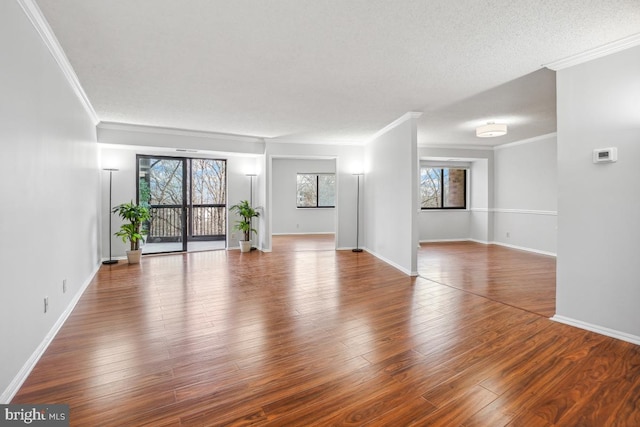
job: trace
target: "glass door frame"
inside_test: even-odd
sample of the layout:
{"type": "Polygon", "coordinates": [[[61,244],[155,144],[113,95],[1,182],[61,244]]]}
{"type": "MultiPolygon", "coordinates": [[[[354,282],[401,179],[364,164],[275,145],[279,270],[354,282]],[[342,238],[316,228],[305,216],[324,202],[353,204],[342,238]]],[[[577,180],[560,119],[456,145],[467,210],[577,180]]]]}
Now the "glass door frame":
{"type": "Polygon", "coordinates": [[[181,209],[180,218],[181,216],[181,235],[182,249],[173,251],[168,251],[152,252],[156,253],[186,252],[188,247],[187,234],[187,197],[187,158],[183,157],[155,155],[136,154],[136,202],[140,204],[140,160],[145,158],[148,159],[156,159],[180,161],[182,164],[182,205],[165,205],[167,206],[181,209]]]}

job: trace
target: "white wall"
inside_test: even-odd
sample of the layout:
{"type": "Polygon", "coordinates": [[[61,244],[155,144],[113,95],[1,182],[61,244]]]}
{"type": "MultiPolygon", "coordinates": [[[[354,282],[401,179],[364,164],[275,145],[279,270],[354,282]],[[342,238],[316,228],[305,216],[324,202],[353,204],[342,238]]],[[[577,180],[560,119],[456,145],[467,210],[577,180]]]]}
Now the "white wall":
{"type": "Polygon", "coordinates": [[[484,243],[490,243],[493,238],[493,187],[494,181],[493,176],[492,157],[485,159],[476,159],[472,164],[470,172],[471,175],[470,204],[471,213],[470,218],[470,223],[471,239],[477,241],[484,243]]]}
{"type": "MultiPolygon", "coordinates": [[[[181,157],[193,157],[223,159],[227,161],[227,205],[232,205],[242,200],[250,200],[251,183],[249,177],[245,175],[249,172],[258,172],[256,157],[226,153],[207,154],[206,152],[186,153],[152,147],[136,146],[126,146],[121,142],[117,144],[100,144],[101,161],[102,167],[112,167],[120,170],[113,173],[113,184],[112,207],[136,199],[136,154],[181,157]]],[[[119,238],[113,235],[119,228],[122,222],[116,215],[107,216],[107,211],[105,207],[103,214],[102,238],[101,251],[103,259],[109,258],[108,221],[112,221],[112,253],[114,258],[122,258],[126,256],[127,245],[119,238]]],[[[236,219],[232,214],[227,220],[227,248],[237,248],[239,234],[232,229],[236,219]],[[234,233],[236,238],[231,238],[234,233]]],[[[108,205],[109,187],[109,176],[108,172],[102,172],[102,198],[104,207],[108,205]]],[[[256,200],[258,184],[254,180],[254,200],[256,200]]],[[[253,228],[260,229],[257,221],[253,228]]]]}
{"type": "Polygon", "coordinates": [[[267,141],[266,146],[264,163],[266,182],[262,183],[264,191],[264,200],[265,214],[261,220],[261,225],[264,231],[261,242],[261,249],[268,251],[271,250],[271,235],[273,228],[272,219],[273,199],[278,189],[273,182],[273,162],[281,158],[304,158],[335,159],[336,175],[336,189],[337,197],[335,213],[336,248],[341,249],[350,249],[356,246],[356,178],[352,173],[362,168],[364,151],[363,146],[347,145],[326,145],[314,144],[282,143],[267,141]]]}
{"type": "Polygon", "coordinates": [[[84,288],[89,282],[99,265],[98,245],[100,213],[98,157],[94,123],[78,99],[51,54],[16,1],[2,1],[0,5],[0,81],[2,85],[0,100],[0,138],[3,148],[3,165],[0,169],[0,182],[3,206],[0,210],[0,255],[2,275],[0,288],[0,403],[8,403],[84,288]],[[49,297],[49,311],[44,313],[44,297],[49,297]],[[67,289],[63,294],[62,282],[66,279],[67,289]]]}
{"type": "Polygon", "coordinates": [[[296,207],[297,183],[297,173],[335,173],[335,159],[289,159],[282,158],[273,160],[272,168],[273,198],[272,214],[273,234],[329,233],[335,233],[335,208],[305,208],[301,209],[296,207]]]}
{"type": "Polygon", "coordinates": [[[422,210],[419,214],[418,220],[419,238],[420,242],[433,242],[444,241],[469,240],[471,235],[471,212],[468,210],[422,210]]]}
{"type": "Polygon", "coordinates": [[[390,126],[365,146],[364,207],[364,247],[370,252],[408,274],[417,275],[418,219],[418,166],[416,120],[411,114],[407,114],[390,126]]]}
{"type": "Polygon", "coordinates": [[[640,252],[640,162],[640,46],[631,49],[569,68],[557,72],[558,118],[558,176],[559,182],[557,276],[557,319],[577,323],[583,327],[601,329],[640,343],[640,264],[638,260],[640,252]],[[617,146],[619,159],[616,163],[592,164],[592,149],[617,146]]]}
{"type": "Polygon", "coordinates": [[[557,228],[557,197],[558,193],[556,135],[552,134],[496,148],[494,155],[495,175],[494,192],[495,196],[494,219],[494,241],[504,245],[551,254],[556,254],[557,228]]]}

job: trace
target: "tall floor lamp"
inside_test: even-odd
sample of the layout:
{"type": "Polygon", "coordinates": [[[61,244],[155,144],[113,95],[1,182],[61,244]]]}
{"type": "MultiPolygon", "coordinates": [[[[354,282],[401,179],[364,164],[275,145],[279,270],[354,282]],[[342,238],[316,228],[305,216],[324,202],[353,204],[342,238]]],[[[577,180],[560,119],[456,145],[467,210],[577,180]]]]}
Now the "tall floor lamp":
{"type": "MultiPolygon", "coordinates": [[[[249,205],[253,208],[253,180],[256,175],[257,174],[246,174],[250,179],[250,201],[249,205]]],[[[252,227],[252,219],[251,217],[249,221],[250,226],[250,230],[252,227]]],[[[253,246],[251,246],[251,250],[256,250],[257,248],[253,246]]],[[[251,235],[251,230],[249,233],[250,237],[251,235]]]]}
{"type": "Polygon", "coordinates": [[[357,204],[356,227],[356,248],[352,249],[353,252],[361,252],[364,250],[359,247],[359,218],[360,196],[360,176],[364,175],[362,173],[354,173],[357,177],[357,204]]]}
{"type": "Polygon", "coordinates": [[[108,265],[118,263],[118,260],[112,259],[112,223],[111,219],[112,213],[111,215],[112,195],[112,174],[114,171],[118,171],[118,169],[110,168],[106,168],[102,170],[109,171],[109,204],[108,208],[109,222],[109,259],[102,262],[102,264],[108,265]]]}
{"type": "Polygon", "coordinates": [[[254,174],[246,174],[246,176],[250,177],[250,206],[252,206],[253,202],[253,178],[258,175],[254,174]]]}

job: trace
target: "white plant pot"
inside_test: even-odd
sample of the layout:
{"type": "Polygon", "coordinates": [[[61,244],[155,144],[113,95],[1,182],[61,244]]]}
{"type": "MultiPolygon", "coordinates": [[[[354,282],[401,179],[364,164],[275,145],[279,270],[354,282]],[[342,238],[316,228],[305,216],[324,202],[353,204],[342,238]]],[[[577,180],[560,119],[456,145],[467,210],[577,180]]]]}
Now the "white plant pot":
{"type": "Polygon", "coordinates": [[[239,241],[240,247],[241,252],[250,252],[251,248],[251,241],[239,241]]]}
{"type": "Polygon", "coordinates": [[[126,251],[128,262],[130,264],[136,264],[140,263],[141,256],[142,250],[140,249],[138,250],[130,251],[126,251]]]}

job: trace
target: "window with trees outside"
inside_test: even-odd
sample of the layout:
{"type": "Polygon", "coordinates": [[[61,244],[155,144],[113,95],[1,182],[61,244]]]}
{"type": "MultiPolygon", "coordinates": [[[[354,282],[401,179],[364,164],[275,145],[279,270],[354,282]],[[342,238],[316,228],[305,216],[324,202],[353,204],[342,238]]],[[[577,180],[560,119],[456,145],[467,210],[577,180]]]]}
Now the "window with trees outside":
{"type": "Polygon", "coordinates": [[[466,209],[466,169],[454,168],[446,168],[424,167],[420,167],[420,185],[421,209],[466,209]]]}
{"type": "Polygon", "coordinates": [[[335,174],[297,174],[297,202],[296,206],[299,208],[331,208],[335,207],[335,174]]]}

